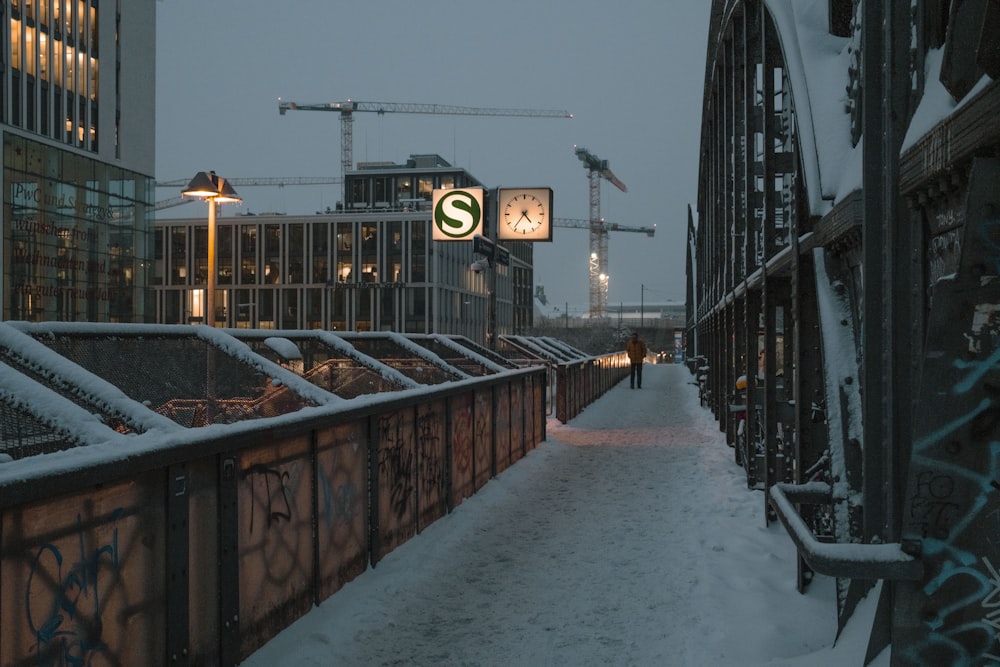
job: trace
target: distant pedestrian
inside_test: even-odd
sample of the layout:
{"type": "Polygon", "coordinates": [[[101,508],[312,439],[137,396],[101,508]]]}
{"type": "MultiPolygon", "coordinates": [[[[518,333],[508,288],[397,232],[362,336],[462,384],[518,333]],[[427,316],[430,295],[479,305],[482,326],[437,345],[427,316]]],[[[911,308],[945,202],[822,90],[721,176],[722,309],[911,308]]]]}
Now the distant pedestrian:
{"type": "Polygon", "coordinates": [[[637,332],[633,332],[627,343],[626,352],[630,361],[630,384],[631,388],[641,388],[642,378],[642,370],[647,352],[646,344],[639,337],[637,332]]]}

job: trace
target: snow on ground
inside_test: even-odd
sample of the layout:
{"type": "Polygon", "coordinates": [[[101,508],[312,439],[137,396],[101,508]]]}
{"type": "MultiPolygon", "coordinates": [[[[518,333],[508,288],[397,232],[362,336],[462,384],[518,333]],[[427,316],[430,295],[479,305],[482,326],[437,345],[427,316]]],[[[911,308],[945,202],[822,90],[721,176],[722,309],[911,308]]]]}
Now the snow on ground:
{"type": "MultiPolygon", "coordinates": [[[[550,418],[545,442],[470,498],[291,626],[242,663],[251,667],[283,665],[679,665],[803,665],[862,665],[876,596],[870,595],[837,643],[833,580],[818,576],[804,596],[795,591],[795,548],[779,523],[765,526],[763,492],[749,490],[709,410],[700,407],[690,373],[681,365],[646,365],[643,390],[630,390],[626,379],[565,426],[550,418]]],[[[888,665],[887,651],[874,664],[888,665]]]]}

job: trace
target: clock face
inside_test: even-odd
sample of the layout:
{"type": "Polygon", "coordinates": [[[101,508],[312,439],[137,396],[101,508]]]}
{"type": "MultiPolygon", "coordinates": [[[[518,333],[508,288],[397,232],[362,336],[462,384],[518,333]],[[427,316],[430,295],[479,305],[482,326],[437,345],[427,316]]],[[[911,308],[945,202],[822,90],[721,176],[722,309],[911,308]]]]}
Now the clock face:
{"type": "Polygon", "coordinates": [[[538,230],[546,220],[546,207],[540,199],[533,194],[521,193],[505,201],[502,213],[502,219],[509,229],[520,234],[528,234],[538,230]]]}
{"type": "Polygon", "coordinates": [[[547,242],[552,240],[552,213],[553,198],[552,189],[543,187],[527,188],[499,188],[497,192],[497,234],[499,240],[512,240],[536,242],[547,242]]]}

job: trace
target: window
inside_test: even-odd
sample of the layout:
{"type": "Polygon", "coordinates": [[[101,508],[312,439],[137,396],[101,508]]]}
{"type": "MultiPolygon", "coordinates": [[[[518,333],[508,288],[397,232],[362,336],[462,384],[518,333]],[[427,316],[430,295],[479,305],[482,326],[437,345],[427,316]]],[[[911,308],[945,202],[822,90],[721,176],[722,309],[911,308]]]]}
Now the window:
{"type": "Polygon", "coordinates": [[[434,187],[432,179],[428,177],[421,177],[418,181],[418,198],[420,198],[428,201],[432,200],[434,187]]]}
{"type": "Polygon", "coordinates": [[[351,193],[351,200],[350,204],[352,208],[365,208],[369,206],[368,187],[367,179],[359,178],[353,181],[351,193]]]}
{"type": "Polygon", "coordinates": [[[337,268],[336,272],[338,282],[354,282],[355,278],[353,274],[353,231],[351,223],[336,223],[336,248],[337,268]]]}
{"type": "Polygon", "coordinates": [[[220,225],[217,229],[217,242],[216,246],[217,264],[217,284],[233,284],[234,280],[233,275],[234,271],[233,264],[233,229],[232,225],[220,225]]]}
{"type": "Polygon", "coordinates": [[[404,279],[402,272],[402,260],[403,256],[402,251],[403,246],[402,237],[402,222],[396,221],[385,223],[386,243],[386,260],[387,272],[383,279],[386,282],[398,282],[404,279]]]}
{"type": "Polygon", "coordinates": [[[171,276],[170,283],[177,285],[187,284],[187,232],[186,228],[177,227],[171,230],[171,236],[170,247],[171,257],[170,261],[171,269],[171,276]]]}
{"type": "Polygon", "coordinates": [[[281,259],[280,255],[281,235],[280,225],[265,225],[264,232],[264,282],[275,284],[281,281],[281,259]]]}
{"type": "Polygon", "coordinates": [[[409,177],[399,177],[396,182],[396,202],[402,200],[413,198],[412,182],[409,177]]]}
{"type": "Polygon", "coordinates": [[[330,281],[328,248],[329,224],[315,224],[310,227],[312,238],[311,260],[312,272],[311,274],[313,283],[326,283],[330,281]]]}
{"type": "Polygon", "coordinates": [[[378,227],[373,224],[366,224],[362,226],[362,253],[361,260],[362,282],[373,283],[380,281],[378,258],[378,227]]]}
{"type": "Polygon", "coordinates": [[[305,234],[304,224],[290,224],[287,231],[288,235],[287,249],[288,255],[288,270],[287,283],[304,283],[305,234]]]}
{"type": "Polygon", "coordinates": [[[256,226],[245,226],[241,228],[240,239],[240,282],[243,284],[255,284],[256,280],[257,253],[257,230],[256,226]]]}
{"type": "Polygon", "coordinates": [[[386,208],[392,203],[391,198],[391,177],[376,177],[374,180],[374,193],[375,207],[382,208],[386,208]]]}
{"type": "Polygon", "coordinates": [[[425,282],[427,279],[426,263],[427,241],[427,230],[426,223],[413,221],[411,230],[410,275],[410,281],[415,282],[425,282]]]}

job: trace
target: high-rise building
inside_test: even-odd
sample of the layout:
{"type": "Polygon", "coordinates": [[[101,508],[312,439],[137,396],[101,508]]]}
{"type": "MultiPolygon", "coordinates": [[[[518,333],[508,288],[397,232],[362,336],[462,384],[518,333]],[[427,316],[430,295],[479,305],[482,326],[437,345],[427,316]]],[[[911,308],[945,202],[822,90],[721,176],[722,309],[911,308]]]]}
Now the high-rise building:
{"type": "Polygon", "coordinates": [[[151,321],[153,314],[149,278],[151,266],[155,148],[155,3],[88,0],[0,0],[0,53],[8,66],[0,69],[0,130],[3,136],[3,202],[0,247],[0,300],[2,319],[32,320],[136,322],[151,321]]]}

